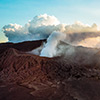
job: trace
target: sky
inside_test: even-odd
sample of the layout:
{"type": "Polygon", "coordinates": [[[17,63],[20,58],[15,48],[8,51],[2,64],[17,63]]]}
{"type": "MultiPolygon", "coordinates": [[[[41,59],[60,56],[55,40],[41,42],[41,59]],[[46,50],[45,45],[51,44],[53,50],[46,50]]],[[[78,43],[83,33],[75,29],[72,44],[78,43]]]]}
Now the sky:
{"type": "Polygon", "coordinates": [[[100,0],[0,0],[0,42],[4,42],[8,40],[7,39],[2,31],[2,27],[10,23],[16,23],[22,25],[23,25],[30,20],[32,20],[33,17],[37,15],[44,14],[53,15],[57,17],[61,23],[65,23],[70,24],[74,23],[76,21],[80,21],[86,24],[90,24],[95,23],[98,25],[100,25],[100,0]]]}

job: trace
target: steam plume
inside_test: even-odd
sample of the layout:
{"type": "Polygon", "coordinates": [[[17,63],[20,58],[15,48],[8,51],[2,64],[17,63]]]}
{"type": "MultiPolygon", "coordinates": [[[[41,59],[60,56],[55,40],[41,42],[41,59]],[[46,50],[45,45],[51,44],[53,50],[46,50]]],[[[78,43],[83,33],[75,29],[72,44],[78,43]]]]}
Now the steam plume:
{"type": "Polygon", "coordinates": [[[63,34],[59,32],[56,32],[56,31],[52,33],[47,40],[47,42],[45,46],[42,50],[40,56],[43,56],[52,57],[56,55],[56,50],[57,44],[61,41],[59,40],[64,40],[65,38],[65,34],[63,34]]]}

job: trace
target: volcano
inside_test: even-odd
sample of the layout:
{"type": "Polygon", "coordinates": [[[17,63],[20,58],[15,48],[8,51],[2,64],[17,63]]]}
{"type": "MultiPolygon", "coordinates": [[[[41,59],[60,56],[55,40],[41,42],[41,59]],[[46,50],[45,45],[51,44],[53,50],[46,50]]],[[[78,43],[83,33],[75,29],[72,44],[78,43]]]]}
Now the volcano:
{"type": "MultiPolygon", "coordinates": [[[[58,45],[57,46],[57,51],[58,51],[56,56],[50,58],[48,57],[42,57],[33,53],[34,50],[37,50],[37,48],[41,47],[46,40],[39,40],[37,41],[30,41],[19,43],[4,43],[0,44],[0,100],[100,100],[100,49],[82,47],[80,46],[73,46],[67,43],[60,41],[58,45]],[[64,47],[63,51],[62,52],[62,47],[64,47]]],[[[41,51],[41,49],[40,48],[39,51],[39,55],[41,51]]]]}

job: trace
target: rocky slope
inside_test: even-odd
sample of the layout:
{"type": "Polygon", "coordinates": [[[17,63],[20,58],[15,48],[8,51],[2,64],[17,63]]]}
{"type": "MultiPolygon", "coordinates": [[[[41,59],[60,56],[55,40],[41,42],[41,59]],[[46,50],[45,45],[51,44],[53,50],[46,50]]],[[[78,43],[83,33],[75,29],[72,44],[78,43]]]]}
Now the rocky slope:
{"type": "Polygon", "coordinates": [[[100,55],[99,50],[95,49],[79,47],[75,47],[75,52],[73,56],[67,56],[64,55],[57,57],[52,58],[42,57],[32,54],[26,52],[30,51],[40,46],[45,40],[40,40],[42,41],[34,41],[21,43],[15,44],[10,43],[4,44],[0,44],[0,100],[99,100],[100,98],[100,62],[99,64],[100,55]],[[96,51],[97,52],[92,52],[92,51],[96,51]]]}

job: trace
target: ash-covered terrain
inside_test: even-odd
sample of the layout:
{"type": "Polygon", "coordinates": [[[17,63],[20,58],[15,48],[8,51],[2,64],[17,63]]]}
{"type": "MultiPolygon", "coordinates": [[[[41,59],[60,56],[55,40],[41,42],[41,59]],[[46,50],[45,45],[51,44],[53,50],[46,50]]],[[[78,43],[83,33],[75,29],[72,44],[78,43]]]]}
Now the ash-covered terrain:
{"type": "Polygon", "coordinates": [[[100,49],[81,47],[83,46],[74,46],[64,42],[64,41],[59,40],[59,42],[55,45],[54,49],[47,46],[52,42],[47,42],[51,39],[50,38],[46,41],[47,40],[30,41],[19,43],[4,43],[0,44],[0,100],[100,100],[100,49]],[[46,44],[45,46],[44,48],[44,44],[46,44]]]}

